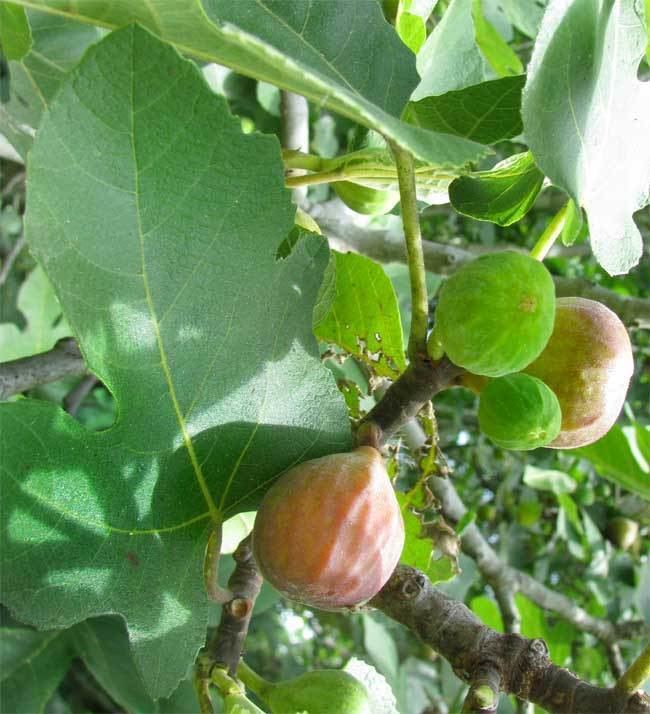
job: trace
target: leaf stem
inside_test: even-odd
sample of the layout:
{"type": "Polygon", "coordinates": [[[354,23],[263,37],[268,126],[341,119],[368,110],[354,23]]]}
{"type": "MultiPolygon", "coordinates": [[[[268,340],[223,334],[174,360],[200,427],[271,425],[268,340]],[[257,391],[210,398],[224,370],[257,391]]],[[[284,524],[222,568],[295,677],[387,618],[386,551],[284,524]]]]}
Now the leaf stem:
{"type": "Polygon", "coordinates": [[[530,256],[540,261],[544,260],[552,246],[560,235],[565,225],[570,204],[570,199],[555,215],[548,224],[540,237],[531,251],[530,256]]]}
{"type": "Polygon", "coordinates": [[[195,668],[193,676],[193,684],[199,705],[200,714],[214,714],[209,688],[210,686],[210,679],[207,675],[209,664],[207,660],[199,656],[195,668]]]}
{"type": "Polygon", "coordinates": [[[206,545],[203,570],[205,587],[209,598],[213,601],[221,604],[225,604],[232,599],[233,595],[229,590],[221,587],[218,581],[218,568],[220,557],[222,538],[222,528],[221,524],[216,524],[210,534],[206,545]]]}
{"type": "Polygon", "coordinates": [[[249,689],[262,699],[265,700],[270,689],[276,685],[263,678],[258,674],[242,659],[239,663],[237,670],[237,676],[245,685],[249,689]]]}
{"type": "Polygon", "coordinates": [[[306,153],[293,149],[282,149],[282,157],[285,169],[304,169],[314,171],[323,171],[323,159],[316,155],[306,153]]]}
{"type": "Polygon", "coordinates": [[[417,210],[414,163],[412,154],[391,142],[391,148],[396,164],[399,184],[402,218],[405,237],[411,291],[412,317],[408,348],[410,360],[415,361],[426,355],[426,343],[428,323],[428,303],[425,268],[421,234],[417,210]]]}
{"type": "Polygon", "coordinates": [[[646,680],[650,679],[650,645],[648,645],[616,683],[616,689],[630,693],[642,688],[646,680]]]}

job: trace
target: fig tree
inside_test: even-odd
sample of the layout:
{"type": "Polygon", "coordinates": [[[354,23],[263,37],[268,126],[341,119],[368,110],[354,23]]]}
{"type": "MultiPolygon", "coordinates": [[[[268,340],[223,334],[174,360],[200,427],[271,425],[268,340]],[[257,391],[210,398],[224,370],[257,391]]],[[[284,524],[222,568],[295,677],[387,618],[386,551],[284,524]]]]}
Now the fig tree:
{"type": "Polygon", "coordinates": [[[335,192],[344,203],[355,212],[366,215],[382,215],[389,212],[396,205],[399,200],[399,193],[395,191],[386,191],[377,189],[347,181],[340,181],[333,184],[335,192]]]}
{"type": "Polygon", "coordinates": [[[539,379],[523,374],[513,374],[491,380],[481,392],[478,413],[480,430],[497,445],[507,449],[518,450],[528,450],[547,445],[559,434],[561,423],[561,409],[557,398],[550,388],[539,379]]]}
{"type": "Polygon", "coordinates": [[[253,532],[254,554],[263,576],[286,597],[320,609],[337,610],[351,608],[372,598],[388,580],[400,557],[404,541],[404,527],[400,509],[381,456],[377,450],[369,446],[362,446],[350,453],[330,455],[302,463],[282,475],[266,494],[257,515],[253,532]]]}
{"type": "Polygon", "coordinates": [[[492,377],[497,377],[522,370],[541,353],[552,332],[555,312],[555,296],[552,278],[544,266],[538,261],[526,255],[512,252],[500,252],[479,257],[456,272],[442,286],[435,315],[436,321],[435,332],[450,360],[474,374],[492,377]]]}
{"type": "Polygon", "coordinates": [[[626,329],[616,314],[599,302],[577,297],[557,299],[555,323],[552,335],[540,356],[524,371],[543,380],[557,396],[562,410],[562,427],[558,436],[549,446],[556,448],[574,448],[592,443],[607,433],[616,420],[623,405],[634,366],[631,344],[626,329]]]}

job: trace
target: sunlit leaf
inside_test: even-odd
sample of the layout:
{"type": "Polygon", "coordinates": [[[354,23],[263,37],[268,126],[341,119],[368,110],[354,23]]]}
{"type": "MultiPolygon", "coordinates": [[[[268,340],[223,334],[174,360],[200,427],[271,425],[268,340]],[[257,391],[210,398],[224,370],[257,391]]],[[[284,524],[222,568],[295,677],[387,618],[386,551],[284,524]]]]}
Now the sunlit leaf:
{"type": "Polygon", "coordinates": [[[637,80],[637,69],[648,42],[635,0],[552,0],[539,33],[529,68],[522,109],[526,139],[539,167],[554,184],[566,190],[578,205],[586,210],[594,253],[600,264],[611,274],[627,273],[638,262],[642,252],[642,239],[631,215],[650,201],[650,84],[637,80]]]}
{"type": "Polygon", "coordinates": [[[92,615],[119,613],[126,619],[133,652],[151,697],[167,696],[176,686],[205,638],[207,604],[202,581],[202,556],[210,523],[255,507],[275,476],[297,461],[349,448],[350,434],[344,403],[319,356],[311,325],[312,311],[329,254],[320,236],[301,240],[286,260],[276,260],[277,247],[293,225],[294,212],[284,180],[277,139],[257,133],[244,135],[222,99],[211,92],[195,66],[144,30],[132,26],[111,34],[87,53],[47,111],[30,156],[29,200],[25,226],[30,247],[52,281],[65,315],[89,365],[113,394],[120,408],[113,428],[92,434],[51,403],[28,400],[0,406],[0,460],[2,464],[2,601],[25,620],[40,627],[67,627],[92,615]]]}
{"type": "Polygon", "coordinates": [[[490,144],[517,136],[522,130],[520,111],[521,95],[525,81],[525,75],[487,81],[437,96],[428,97],[416,102],[409,102],[404,113],[404,119],[418,126],[435,131],[444,132],[465,137],[483,144],[490,144]]]}
{"type": "Polygon", "coordinates": [[[543,186],[544,176],[537,167],[530,152],[513,155],[496,165],[493,169],[456,178],[449,187],[449,194],[452,205],[458,212],[480,220],[489,221],[502,226],[507,226],[518,221],[529,211],[543,186]]]}
{"type": "Polygon", "coordinates": [[[527,485],[538,490],[543,490],[550,491],[557,495],[561,493],[571,493],[575,491],[576,487],[576,482],[568,474],[557,470],[543,469],[527,464],[524,471],[523,481],[527,485]]]}
{"type": "Polygon", "coordinates": [[[472,17],[474,24],[476,40],[478,46],[494,72],[501,77],[522,74],[523,66],[517,55],[509,46],[485,16],[483,10],[483,0],[472,0],[472,17]]]}
{"type": "Polygon", "coordinates": [[[393,286],[381,266],[367,257],[351,253],[332,252],[332,274],[325,287],[314,314],[314,332],[321,341],[335,344],[364,361],[379,375],[395,378],[406,368],[399,309],[393,286]]]}
{"type": "Polygon", "coordinates": [[[179,0],[106,0],[77,2],[72,0],[27,0],[19,3],[111,29],[133,22],[138,22],[182,51],[202,60],[212,61],[305,96],[334,111],[377,130],[409,149],[417,156],[434,164],[460,166],[484,154],[482,147],[459,137],[446,137],[411,126],[399,120],[399,116],[417,80],[413,55],[385,21],[377,0],[332,0],[297,4],[283,0],[179,0]]]}
{"type": "Polygon", "coordinates": [[[618,426],[614,426],[604,437],[590,445],[582,447],[575,452],[592,462],[597,471],[600,475],[641,496],[650,501],[650,471],[647,464],[641,464],[634,454],[629,441],[622,429],[618,426]]]}
{"type": "Polygon", "coordinates": [[[61,310],[53,289],[44,271],[38,265],[22,283],[17,300],[17,307],[25,317],[26,325],[22,330],[12,323],[0,324],[0,362],[16,359],[48,350],[61,338],[70,335],[70,329],[62,317],[61,310]]]}
{"type": "Polygon", "coordinates": [[[0,6],[0,47],[5,58],[9,60],[18,60],[28,53],[32,45],[32,36],[25,9],[10,2],[3,2],[0,6]]]}

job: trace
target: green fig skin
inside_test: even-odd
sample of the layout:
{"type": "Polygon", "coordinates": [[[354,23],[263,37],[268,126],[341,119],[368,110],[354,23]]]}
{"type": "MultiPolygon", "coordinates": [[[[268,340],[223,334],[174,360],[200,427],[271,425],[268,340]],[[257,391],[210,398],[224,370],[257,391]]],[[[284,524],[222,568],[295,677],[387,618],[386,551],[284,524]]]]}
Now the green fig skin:
{"type": "Polygon", "coordinates": [[[346,181],[340,181],[333,184],[335,193],[349,208],[358,213],[365,215],[383,215],[392,210],[399,200],[399,193],[394,191],[385,191],[346,181]]]}
{"type": "Polygon", "coordinates": [[[611,519],[607,524],[606,532],[609,539],[614,545],[623,550],[629,550],[636,541],[639,531],[639,523],[623,516],[611,519]]]}
{"type": "Polygon", "coordinates": [[[548,445],[560,432],[562,415],[558,400],[552,390],[539,379],[523,374],[514,374],[492,380],[481,392],[478,415],[480,430],[497,445],[503,448],[513,450],[529,450],[548,445]]]}
{"type": "Polygon", "coordinates": [[[272,714],[332,714],[372,714],[367,690],[361,682],[347,672],[340,670],[316,670],[274,685],[267,696],[267,702],[271,709],[272,714]]]}
{"type": "Polygon", "coordinates": [[[557,395],[562,411],[562,426],[559,436],[548,446],[567,449],[588,445],[605,435],[614,424],[623,406],[634,367],[634,363],[630,339],[624,326],[617,315],[599,302],[577,297],[557,299],[554,330],[543,352],[534,362],[526,367],[525,372],[543,380],[557,395]]]}
{"type": "Polygon", "coordinates": [[[476,375],[498,377],[520,371],[538,357],[544,348],[552,332],[555,315],[555,293],[553,281],[547,269],[538,261],[526,255],[507,251],[482,256],[463,267],[447,279],[441,289],[435,316],[436,320],[435,330],[449,359],[459,366],[476,375]]]}
{"type": "Polygon", "coordinates": [[[388,580],[399,560],[404,543],[404,526],[400,508],[380,453],[370,446],[362,446],[350,453],[334,454],[302,463],[282,475],[266,494],[258,511],[253,531],[254,554],[263,576],[278,590],[288,598],[316,608],[335,611],[353,608],[372,598],[388,580]]]}

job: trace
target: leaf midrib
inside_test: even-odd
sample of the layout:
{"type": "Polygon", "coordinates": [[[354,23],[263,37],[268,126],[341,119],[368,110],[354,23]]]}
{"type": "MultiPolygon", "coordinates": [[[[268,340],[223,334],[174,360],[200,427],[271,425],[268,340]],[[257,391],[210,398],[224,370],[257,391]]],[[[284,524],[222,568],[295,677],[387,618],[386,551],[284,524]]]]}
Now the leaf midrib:
{"type": "Polygon", "coordinates": [[[135,141],[135,32],[131,31],[131,99],[130,103],[131,133],[131,148],[134,167],[135,199],[135,209],[141,261],[141,272],[144,292],[159,353],[161,366],[173,408],[181,433],[184,445],[187,451],[197,483],[205,500],[212,520],[216,523],[222,522],[221,514],[210,493],[178,400],[169,364],[149,283],[144,247],[144,233],[141,220],[139,171],[135,141]]]}

